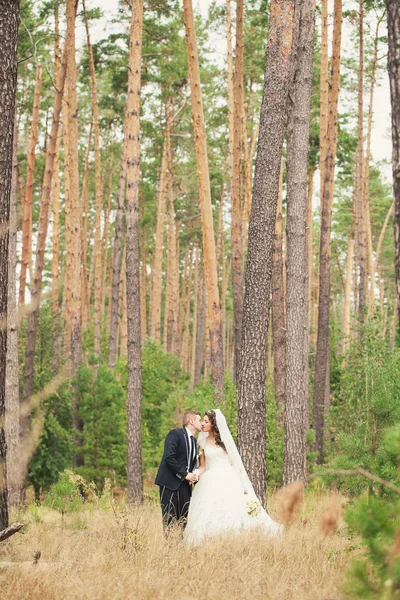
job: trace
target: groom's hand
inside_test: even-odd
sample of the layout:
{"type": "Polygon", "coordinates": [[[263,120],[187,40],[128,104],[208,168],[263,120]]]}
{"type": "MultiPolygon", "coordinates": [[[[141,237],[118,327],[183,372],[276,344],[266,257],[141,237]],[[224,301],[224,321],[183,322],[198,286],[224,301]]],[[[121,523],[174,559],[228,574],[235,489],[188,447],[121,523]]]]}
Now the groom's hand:
{"type": "Polygon", "coordinates": [[[196,476],[194,473],[188,473],[186,477],[185,478],[188,482],[192,484],[196,482],[197,481],[196,476]]]}

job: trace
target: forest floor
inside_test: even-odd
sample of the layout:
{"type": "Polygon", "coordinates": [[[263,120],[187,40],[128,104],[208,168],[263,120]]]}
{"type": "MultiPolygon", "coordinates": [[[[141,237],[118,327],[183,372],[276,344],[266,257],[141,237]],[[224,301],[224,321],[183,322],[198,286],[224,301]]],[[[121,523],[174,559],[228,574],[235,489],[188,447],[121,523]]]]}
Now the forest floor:
{"type": "MultiPolygon", "coordinates": [[[[127,510],[121,502],[107,509],[94,506],[64,515],[45,507],[30,506],[26,512],[12,515],[26,524],[24,535],[17,534],[0,545],[0,596],[2,600],[70,600],[151,600],[167,598],[177,600],[287,600],[341,600],[345,598],[343,587],[348,567],[359,547],[340,517],[335,534],[325,536],[321,529],[322,515],[329,524],[328,497],[309,491],[301,509],[280,540],[273,541],[257,533],[226,537],[190,550],[183,544],[177,531],[166,540],[163,535],[159,507],[151,502],[142,507],[127,510]],[[40,551],[40,557],[34,565],[34,558],[40,551]]],[[[282,499],[277,494],[268,500],[271,517],[279,521],[282,499]]],[[[331,519],[336,523],[335,508],[331,519]]]]}

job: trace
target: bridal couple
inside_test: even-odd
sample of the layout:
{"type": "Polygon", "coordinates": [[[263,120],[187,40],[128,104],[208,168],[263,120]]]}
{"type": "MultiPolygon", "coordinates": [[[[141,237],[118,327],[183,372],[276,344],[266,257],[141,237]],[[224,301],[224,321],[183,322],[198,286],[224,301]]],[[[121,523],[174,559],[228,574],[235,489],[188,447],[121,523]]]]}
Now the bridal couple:
{"type": "Polygon", "coordinates": [[[207,538],[230,531],[246,530],[254,528],[276,536],[283,527],[272,520],[259,503],[223,414],[220,409],[207,411],[202,421],[199,411],[186,411],[183,417],[183,427],[171,430],[166,437],[163,457],[156,478],[156,484],[159,486],[163,520],[165,528],[177,522],[185,527],[184,541],[190,545],[195,545],[207,538]],[[198,441],[194,436],[199,433],[198,441]]]}

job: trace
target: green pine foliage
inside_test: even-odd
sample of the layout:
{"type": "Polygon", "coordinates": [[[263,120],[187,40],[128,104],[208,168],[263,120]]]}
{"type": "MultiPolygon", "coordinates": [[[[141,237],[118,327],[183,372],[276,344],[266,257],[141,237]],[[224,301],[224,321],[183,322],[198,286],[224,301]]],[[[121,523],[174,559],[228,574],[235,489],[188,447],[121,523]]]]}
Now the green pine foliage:
{"type": "MultiPolygon", "coordinates": [[[[351,598],[360,598],[367,600],[393,599],[399,597],[400,585],[400,496],[381,485],[379,490],[374,490],[378,495],[365,496],[354,502],[347,512],[346,520],[353,532],[362,539],[364,549],[363,556],[353,562],[349,573],[345,588],[351,598]]],[[[385,459],[387,479],[399,486],[399,479],[398,466],[400,458],[400,428],[398,426],[387,431],[384,437],[379,453],[381,457],[385,459]]]]}
{"type": "MultiPolygon", "coordinates": [[[[336,469],[351,469],[358,466],[383,478],[397,478],[397,465],[388,449],[396,446],[388,442],[388,429],[400,423],[400,354],[390,350],[382,334],[382,322],[377,318],[363,325],[360,338],[355,340],[347,356],[331,411],[334,440],[330,448],[330,465],[336,469]]],[[[376,493],[383,493],[378,487],[360,476],[348,478],[339,478],[337,484],[344,493],[355,495],[367,489],[371,489],[376,493]]]]}

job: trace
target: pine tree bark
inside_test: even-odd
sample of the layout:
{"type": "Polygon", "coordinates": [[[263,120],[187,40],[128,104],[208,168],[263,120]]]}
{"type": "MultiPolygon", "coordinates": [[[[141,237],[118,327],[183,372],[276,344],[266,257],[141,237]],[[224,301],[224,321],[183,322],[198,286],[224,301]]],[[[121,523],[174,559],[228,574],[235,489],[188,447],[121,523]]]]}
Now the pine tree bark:
{"type": "Polygon", "coordinates": [[[233,140],[233,168],[231,184],[232,192],[232,285],[234,332],[234,382],[238,383],[239,375],[242,331],[244,283],[243,278],[242,214],[241,172],[242,164],[242,153],[243,142],[248,143],[243,138],[244,103],[243,72],[243,50],[244,42],[243,38],[244,0],[237,0],[236,7],[236,49],[234,83],[234,117],[233,140]]]}
{"type": "MultiPolygon", "coordinates": [[[[81,298],[81,215],[79,197],[78,145],[78,122],[77,81],[75,47],[75,32],[76,0],[67,0],[66,9],[67,32],[65,45],[67,50],[68,89],[68,120],[67,124],[69,141],[68,148],[68,154],[65,158],[65,168],[69,173],[69,196],[66,200],[68,209],[66,205],[66,228],[70,230],[71,244],[71,256],[70,281],[66,283],[70,290],[70,295],[67,299],[67,310],[70,316],[71,328],[71,346],[72,374],[76,379],[82,360],[81,298]]],[[[72,401],[73,407],[72,423],[76,432],[81,432],[83,425],[79,413],[77,394],[78,389],[74,388],[72,401]]],[[[79,451],[79,439],[76,434],[74,445],[74,466],[79,466],[83,464],[83,458],[79,451]]]]}
{"type": "Polygon", "coordinates": [[[39,63],[37,67],[33,107],[31,131],[27,161],[27,166],[26,187],[23,216],[22,235],[22,250],[19,293],[19,306],[25,305],[25,293],[27,272],[30,268],[32,260],[32,205],[36,151],[36,145],[38,137],[39,114],[41,90],[42,86],[42,67],[39,63]]]}
{"type": "Polygon", "coordinates": [[[364,133],[363,120],[364,66],[364,0],[359,0],[359,57],[358,80],[358,125],[357,129],[358,141],[356,156],[355,193],[357,224],[357,239],[358,255],[359,277],[359,289],[358,312],[360,321],[363,321],[367,300],[367,257],[366,253],[367,247],[366,214],[364,199],[364,149],[363,151],[364,142],[363,137],[364,133]]]}
{"type": "Polygon", "coordinates": [[[321,223],[320,251],[319,288],[318,313],[318,329],[314,388],[313,425],[316,435],[316,449],[318,453],[318,464],[323,463],[323,447],[324,413],[326,391],[329,349],[329,323],[330,289],[331,238],[332,216],[332,209],[334,185],[334,177],[336,158],[337,134],[338,103],[340,80],[340,56],[342,17],[342,0],[335,0],[334,11],[333,45],[331,75],[331,86],[329,94],[329,113],[327,133],[327,148],[324,171],[325,180],[323,189],[321,223]]]}
{"type": "Polygon", "coordinates": [[[161,310],[162,288],[163,274],[162,270],[163,262],[163,254],[165,231],[166,198],[167,194],[167,173],[168,151],[170,135],[170,110],[168,101],[165,107],[165,116],[166,122],[165,126],[164,145],[161,166],[157,204],[156,232],[153,269],[152,302],[150,331],[150,335],[155,341],[159,343],[161,339],[161,310]]]}
{"type": "Polygon", "coordinates": [[[98,109],[97,86],[95,68],[85,3],[85,0],[82,0],[87,40],[87,45],[92,88],[92,102],[95,158],[95,193],[96,199],[94,256],[95,254],[95,282],[94,305],[94,354],[96,358],[100,355],[101,318],[101,300],[102,266],[101,221],[102,199],[101,165],[100,146],[99,113],[98,109]]]}
{"type": "Polygon", "coordinates": [[[326,151],[328,118],[329,108],[328,104],[329,100],[328,96],[329,84],[329,67],[328,44],[328,0],[321,0],[321,39],[320,62],[320,196],[322,204],[324,181],[325,181],[324,172],[326,156],[326,151]]]}
{"type": "MultiPolygon", "coordinates": [[[[52,182],[56,152],[63,93],[66,74],[66,53],[64,53],[58,76],[55,93],[52,124],[50,136],[48,141],[40,208],[36,253],[35,270],[31,290],[31,311],[28,317],[28,325],[25,350],[25,360],[24,364],[22,400],[25,405],[29,403],[33,388],[34,362],[42,285],[42,279],[45,255],[49,216],[52,182]]],[[[21,435],[23,439],[29,428],[29,417],[24,417],[21,421],[21,435]]],[[[30,412],[26,409],[25,414],[30,412]]]]}
{"type": "Polygon", "coordinates": [[[90,293],[89,289],[87,268],[88,256],[88,231],[89,209],[89,183],[90,175],[89,158],[91,150],[91,143],[93,127],[93,123],[91,122],[89,130],[88,140],[85,161],[85,167],[82,186],[81,204],[82,208],[82,234],[81,238],[82,258],[82,270],[81,287],[82,293],[82,327],[84,331],[88,325],[90,310],[90,293]]]}
{"type": "Polygon", "coordinates": [[[221,403],[224,399],[224,375],[223,346],[221,320],[221,311],[218,284],[216,255],[213,220],[205,127],[200,80],[199,62],[192,4],[192,0],[183,0],[185,28],[191,92],[192,109],[198,177],[199,183],[199,197],[203,238],[203,251],[207,296],[207,303],[210,343],[213,385],[216,403],[221,403]]]}
{"type": "Polygon", "coordinates": [[[283,426],[283,422],[285,403],[286,359],[286,335],[285,312],[285,297],[283,291],[283,271],[284,267],[283,263],[282,242],[282,190],[283,168],[283,162],[282,160],[279,188],[275,229],[272,274],[272,323],[273,347],[274,383],[276,405],[278,420],[283,426]]]}
{"type": "Polygon", "coordinates": [[[345,354],[348,350],[350,342],[351,320],[351,295],[353,270],[355,243],[353,231],[351,231],[349,235],[347,255],[346,266],[346,277],[344,294],[343,305],[343,351],[345,354]]]}
{"type": "Polygon", "coordinates": [[[179,289],[178,239],[178,228],[175,219],[173,192],[173,153],[169,137],[168,142],[167,187],[168,199],[168,219],[167,278],[169,287],[168,292],[167,311],[164,317],[167,321],[167,327],[166,348],[168,352],[177,353],[179,340],[178,325],[179,289]]]}
{"type": "Polygon", "coordinates": [[[248,249],[243,318],[241,366],[239,384],[238,423],[238,439],[243,462],[260,500],[264,503],[266,483],[266,388],[265,390],[269,311],[272,277],[272,258],[283,141],[291,63],[294,11],[294,0],[276,0],[271,3],[269,37],[267,47],[263,97],[260,115],[260,128],[253,189],[252,209],[248,237],[248,249]]]}
{"type": "Polygon", "coordinates": [[[0,154],[0,324],[0,469],[0,530],[8,528],[7,475],[7,452],[4,423],[5,411],[6,366],[7,358],[7,328],[6,324],[8,295],[9,223],[13,168],[13,148],[14,126],[17,79],[17,48],[19,13],[19,0],[0,0],[0,38],[2,42],[0,46],[0,154]]]}
{"type": "Polygon", "coordinates": [[[123,222],[125,198],[126,186],[127,160],[126,150],[127,142],[127,137],[125,134],[121,153],[119,169],[119,177],[117,195],[117,208],[115,220],[115,232],[113,254],[113,276],[112,281],[111,304],[110,334],[109,343],[109,357],[108,364],[110,368],[114,367],[116,362],[117,352],[118,323],[119,313],[119,302],[121,279],[122,247],[123,249],[123,222]]]}
{"type": "Polygon", "coordinates": [[[392,164],[393,180],[394,202],[394,233],[395,255],[395,271],[396,293],[398,317],[398,327],[400,330],[400,6],[397,0],[386,0],[388,31],[388,68],[390,85],[391,105],[392,109],[391,113],[392,129],[392,164]]]}
{"type": "Polygon", "coordinates": [[[127,122],[127,184],[126,207],[126,289],[128,324],[128,384],[127,407],[127,445],[128,451],[127,462],[128,495],[133,502],[139,503],[143,502],[142,459],[141,428],[141,406],[142,384],[140,294],[139,214],[140,154],[140,101],[141,79],[143,13],[143,0],[132,0],[132,16],[129,49],[128,91],[126,116],[127,122]]]}
{"type": "Polygon", "coordinates": [[[286,319],[286,382],[284,431],[285,429],[284,484],[307,479],[306,468],[306,445],[305,432],[308,410],[308,260],[307,233],[309,133],[311,110],[312,76],[314,48],[315,4],[313,0],[295,0],[296,26],[295,51],[293,55],[294,72],[289,97],[287,175],[288,186],[287,197],[287,219],[286,226],[288,249],[287,272],[286,319]]]}
{"type": "Polygon", "coordinates": [[[5,435],[7,447],[7,473],[8,503],[9,507],[16,506],[19,502],[20,472],[19,456],[19,410],[18,335],[17,319],[16,288],[17,244],[17,150],[18,134],[16,112],[14,122],[13,163],[9,224],[8,269],[7,331],[7,354],[5,400],[5,435]]]}
{"type": "Polygon", "coordinates": [[[144,225],[145,211],[145,203],[144,194],[142,195],[141,218],[142,224],[140,228],[141,246],[141,276],[140,292],[141,302],[141,331],[142,343],[146,342],[147,334],[147,282],[146,259],[146,230],[144,225]]]}
{"type": "Polygon", "coordinates": [[[198,307],[197,322],[196,345],[196,349],[194,373],[194,378],[193,385],[196,385],[201,379],[201,377],[204,360],[205,332],[206,308],[206,298],[205,281],[204,273],[201,273],[200,277],[199,286],[198,307]]]}

